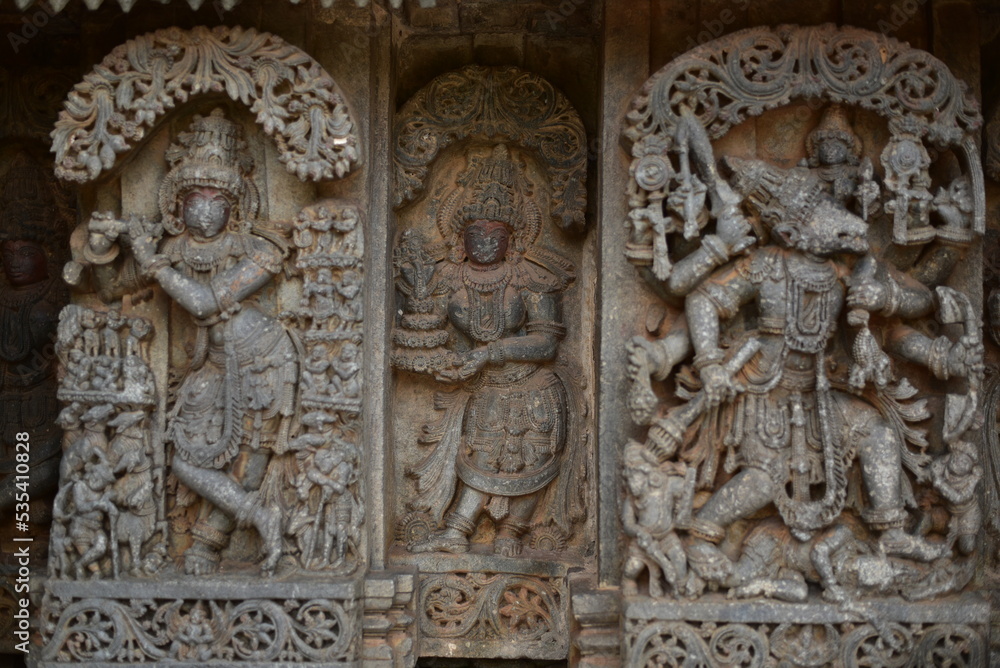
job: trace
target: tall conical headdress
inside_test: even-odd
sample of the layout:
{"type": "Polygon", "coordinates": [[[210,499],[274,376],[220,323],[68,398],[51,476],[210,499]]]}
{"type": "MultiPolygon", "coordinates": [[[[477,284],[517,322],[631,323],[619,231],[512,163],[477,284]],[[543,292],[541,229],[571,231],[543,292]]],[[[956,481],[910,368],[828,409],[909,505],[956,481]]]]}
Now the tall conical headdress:
{"type": "Polygon", "coordinates": [[[846,144],[850,152],[849,162],[856,165],[862,151],[862,143],[860,139],[854,132],[847,118],[845,109],[840,105],[832,105],[824,111],[819,125],[807,136],[806,146],[807,152],[810,157],[810,163],[815,162],[816,147],[818,143],[830,138],[839,139],[846,144]]]}
{"type": "Polygon", "coordinates": [[[180,134],[178,141],[167,150],[166,157],[171,169],[160,188],[159,202],[165,229],[172,234],[179,234],[184,228],[180,210],[180,199],[185,192],[195,187],[214,187],[229,194],[233,204],[232,219],[248,227],[256,217],[259,206],[259,194],[251,176],[254,162],[248,153],[240,126],[226,119],[222,109],[215,109],[208,117],[196,116],[188,132],[180,134]]]}
{"type": "Polygon", "coordinates": [[[477,220],[489,220],[502,222],[510,228],[515,252],[522,252],[537,240],[541,227],[541,216],[538,206],[529,195],[530,189],[521,165],[512,157],[506,144],[496,144],[488,155],[470,155],[468,166],[457,180],[458,186],[446,199],[437,218],[439,232],[458,253],[462,253],[460,240],[465,227],[477,220]]]}

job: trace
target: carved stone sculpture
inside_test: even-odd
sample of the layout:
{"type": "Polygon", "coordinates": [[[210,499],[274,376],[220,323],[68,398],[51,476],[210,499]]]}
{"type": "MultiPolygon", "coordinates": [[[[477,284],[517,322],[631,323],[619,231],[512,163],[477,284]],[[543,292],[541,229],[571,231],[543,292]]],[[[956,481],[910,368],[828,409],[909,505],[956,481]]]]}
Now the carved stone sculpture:
{"type": "Polygon", "coordinates": [[[135,218],[126,224],[100,217],[91,220],[89,246],[92,257],[106,256],[112,247],[112,229],[127,238],[135,264],[128,264],[144,279],[158,285],[189,314],[197,333],[194,358],[177,391],[166,434],[175,451],[171,472],[186,486],[207,501],[192,531],[195,543],[185,553],[185,570],[196,575],[213,572],[237,520],[252,523],[263,538],[264,571],[273,571],[281,555],[281,520],[279,510],[256,499],[272,452],[286,450],[298,372],[295,346],[278,322],[247,300],[280,271],[284,252],[275,243],[251,232],[260,202],[250,174],[252,167],[238,128],[218,110],[207,117],[197,117],[191,127],[167,153],[171,169],[160,189],[161,223],[150,226],[135,218]],[[229,471],[238,455],[246,459],[239,473],[229,471]],[[169,236],[161,243],[158,238],[164,231],[169,236]]]}
{"type": "Polygon", "coordinates": [[[151,414],[156,392],[146,344],[149,322],[138,318],[127,319],[115,311],[101,312],[71,304],[61,312],[57,350],[65,369],[58,396],[67,405],[59,415],[59,424],[64,428],[63,457],[60,467],[60,489],[54,501],[50,571],[53,578],[77,579],[105,577],[117,578],[124,574],[147,575],[156,572],[166,556],[167,534],[163,503],[164,463],[162,456],[155,456],[150,436],[151,414]],[[138,333],[135,342],[125,344],[138,333]]]}
{"type": "Polygon", "coordinates": [[[190,32],[174,29],[140,37],[118,48],[74,92],[53,136],[62,178],[87,182],[113,166],[114,157],[151,131],[144,158],[125,165],[122,177],[95,184],[102,205],[121,197],[121,215],[98,209],[72,234],[73,257],[63,274],[85,296],[63,312],[59,327],[63,444],[62,481],[56,504],[55,540],[43,610],[43,662],[77,662],[356,662],[359,657],[365,545],[362,469],[363,218],[360,206],[317,198],[310,185],[296,191],[280,162],[302,181],[342,176],[357,159],[355,126],[335,84],[308,55],[270,35],[249,30],[196,28],[190,32]],[[276,138],[277,157],[248,145],[245,116],[232,105],[210,111],[180,110],[174,118],[176,132],[155,123],[168,108],[204,91],[223,92],[251,107],[264,134],[276,138]],[[156,196],[135,192],[135,182],[153,173],[156,196]],[[113,104],[121,125],[86,110],[113,104]],[[262,212],[288,211],[286,221],[262,212]]]}
{"type": "Polygon", "coordinates": [[[434,448],[414,471],[419,497],[410,503],[411,510],[429,513],[435,522],[444,521],[444,528],[409,544],[410,551],[464,552],[483,512],[499,524],[493,547],[499,555],[514,556],[521,552],[521,538],[534,523],[556,522],[543,497],[564,464],[569,424],[566,384],[551,365],[565,331],[559,312],[559,297],[574,278],[571,265],[553,253],[535,247],[542,215],[530,198],[523,174],[506,146],[499,143],[486,156],[471,156],[456,190],[448,196],[437,221],[446,255],[432,265],[424,263],[426,250],[412,244],[398,255],[401,290],[408,298],[397,339],[399,367],[430,374],[441,383],[458,384],[459,389],[440,401],[441,419],[426,428],[424,441],[434,448]],[[428,330],[426,326],[447,327],[454,333],[453,344],[429,359],[424,352],[427,338],[445,330],[428,330]]]}
{"type": "Polygon", "coordinates": [[[588,471],[592,454],[581,352],[588,337],[576,318],[588,287],[577,284],[575,266],[581,256],[569,233],[584,222],[586,145],[583,123],[567,99],[543,78],[513,67],[468,67],[439,76],[405,103],[396,121],[395,173],[400,233],[393,251],[397,314],[391,334],[390,362],[398,372],[395,379],[396,540],[389,557],[403,568],[415,569],[414,632],[420,635],[422,655],[558,659],[568,652],[569,571],[586,566],[594,519],[588,471]]]}
{"type": "MultiPolygon", "coordinates": [[[[655,603],[671,598],[714,601],[718,590],[731,600],[762,598],[815,607],[817,592],[842,615],[869,621],[894,656],[929,656],[940,630],[914,628],[899,636],[864,610],[863,601],[898,596],[910,601],[935,600],[966,588],[975,570],[975,537],[983,520],[975,491],[984,473],[974,441],[984,362],[977,301],[952,274],[958,260],[981,231],[981,172],[968,134],[979,122],[976,109],[950,74],[939,78],[948,113],[928,115],[924,106],[907,99],[887,112],[890,137],[884,147],[865,147],[848,122],[847,104],[868,107],[893,94],[886,81],[897,75],[895,57],[947,74],[942,64],[893,42],[873,57],[882,37],[828,27],[745,31],[698,48],[655,75],[635,103],[626,134],[633,142],[629,256],[659,295],[679,309],[656,338],[637,337],[629,343],[630,409],[637,424],[650,425],[644,442],[625,447],[623,526],[630,547],[622,578],[628,617],[662,620],[628,627],[626,642],[630,665],[652,665],[671,642],[714,665],[738,644],[752,647],[761,666],[769,654],[797,665],[821,665],[840,655],[845,665],[857,665],[869,640],[832,628],[779,626],[766,637],[743,624],[701,629],[669,620],[705,614],[683,606],[671,613],[655,603]],[[717,154],[710,143],[748,115],[791,100],[798,94],[833,99],[805,141],[807,158],[790,170],[759,160],[717,154]],[[836,62],[869,63],[876,58],[882,89],[846,94],[836,62]],[[795,58],[754,61],[742,70],[706,68],[774,39],[785,42],[795,58]],[[957,154],[936,195],[927,145],[957,154]],[[804,89],[792,70],[815,72],[822,88],[804,89]],[[666,400],[657,383],[672,376],[678,401],[666,400]],[[885,177],[879,185],[869,155],[878,150],[885,177]],[[834,55],[819,44],[852,45],[854,52],[834,55]],[[926,245],[923,255],[901,249],[926,245]]],[[[742,620],[767,622],[780,608],[734,603],[742,620]]],[[[970,628],[970,652],[981,657],[982,639],[970,628]]],[[[918,612],[901,604],[891,612],[902,622],[918,612]]],[[[795,618],[810,623],[818,613],[804,606],[795,618]]],[[[953,622],[944,606],[933,619],[953,622]]]]}

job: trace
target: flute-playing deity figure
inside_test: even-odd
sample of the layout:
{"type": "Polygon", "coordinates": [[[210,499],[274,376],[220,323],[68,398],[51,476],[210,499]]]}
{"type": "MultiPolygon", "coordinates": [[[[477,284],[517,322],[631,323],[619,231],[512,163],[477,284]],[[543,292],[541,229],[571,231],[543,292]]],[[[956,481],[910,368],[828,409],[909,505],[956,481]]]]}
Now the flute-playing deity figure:
{"type": "Polygon", "coordinates": [[[158,286],[188,315],[195,334],[193,352],[168,412],[167,438],[173,447],[172,474],[205,501],[192,531],[193,542],[184,555],[186,572],[196,574],[213,573],[237,523],[255,526],[262,540],[263,571],[272,572],[282,553],[281,511],[259,491],[273,453],[286,451],[298,374],[296,350],[291,337],[276,319],[253,298],[282,269],[284,254],[278,243],[254,227],[259,197],[251,175],[253,166],[239,128],[218,110],[206,117],[196,116],[191,128],[166,153],[171,168],[160,188],[161,223],[152,225],[134,219],[125,224],[98,216],[90,223],[90,257],[111,257],[115,235],[124,235],[135,262],[121,267],[117,280],[127,285],[129,271],[158,286]]]}
{"type": "MultiPolygon", "coordinates": [[[[472,156],[458,186],[444,201],[436,221],[444,246],[424,246],[418,237],[406,236],[397,254],[398,286],[407,299],[393,361],[398,368],[431,374],[440,383],[458,386],[456,392],[439,394],[434,405],[444,412],[438,422],[426,426],[422,441],[434,448],[410,473],[417,480],[417,494],[409,509],[428,513],[444,527],[409,543],[410,552],[466,552],[470,538],[485,513],[497,524],[494,552],[508,557],[521,553],[522,537],[534,522],[545,523],[553,514],[553,495],[548,494],[564,466],[564,449],[577,445],[567,438],[569,426],[566,384],[553,364],[566,329],[561,320],[560,295],[574,279],[571,265],[559,256],[536,245],[542,219],[523,172],[504,145],[496,145],[488,156],[472,156]]],[[[554,520],[561,524],[570,520],[561,515],[554,520]]]]}

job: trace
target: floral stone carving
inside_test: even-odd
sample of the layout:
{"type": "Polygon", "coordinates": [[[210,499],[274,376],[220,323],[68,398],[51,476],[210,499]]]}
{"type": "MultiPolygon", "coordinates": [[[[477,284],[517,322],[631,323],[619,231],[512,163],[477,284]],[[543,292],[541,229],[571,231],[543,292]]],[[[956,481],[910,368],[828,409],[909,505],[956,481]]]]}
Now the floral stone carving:
{"type": "MultiPolygon", "coordinates": [[[[644,442],[632,441],[623,448],[625,494],[621,515],[629,546],[622,581],[626,597],[637,602],[675,598],[708,602],[750,621],[750,603],[719,603],[716,589],[732,600],[764,598],[815,606],[818,593],[838,611],[858,615],[861,600],[932,600],[961,591],[971,581],[981,523],[976,488],[984,474],[976,443],[983,372],[980,308],[953,268],[983,230],[976,218],[984,208],[972,131],[980,125],[965,88],[931,57],[861,30],[785,27],[741,32],[697,48],[655,74],[635,101],[625,135],[633,141],[629,256],[674,312],[656,338],[637,337],[629,343],[629,374],[634,379],[628,402],[634,421],[649,427],[644,442]],[[787,170],[763,161],[716,154],[711,142],[746,117],[805,95],[832,101],[806,141],[807,159],[787,170]],[[884,178],[878,179],[848,118],[847,105],[875,110],[887,118],[890,136],[880,149],[884,178]],[[914,67],[939,72],[938,88],[917,99],[905,83],[914,67]],[[955,154],[950,172],[933,172],[925,143],[955,154]],[[678,401],[667,401],[657,382],[673,377],[678,401]]],[[[701,628],[677,622],[636,625],[633,665],[653,665],[679,651],[709,664],[726,661],[738,649],[748,665],[766,665],[770,655],[797,665],[824,665],[842,654],[844,665],[857,665],[868,641],[862,631],[835,625],[701,628]]],[[[891,647],[884,664],[919,654],[917,665],[932,665],[940,636],[967,634],[959,666],[983,654],[981,632],[951,625],[946,610],[927,603],[929,617],[944,624],[925,631],[871,621],[879,643],[891,647]]],[[[665,619],[658,610],[632,608],[637,620],[665,619]]],[[[777,624],[776,606],[759,608],[759,622],[777,624]]],[[[899,602],[885,609],[885,620],[909,614],[899,602]]]]}
{"type": "Polygon", "coordinates": [[[504,137],[509,142],[537,151],[550,170],[553,218],[562,228],[583,224],[586,201],[586,137],[582,122],[570,102],[545,79],[513,67],[495,68],[471,66],[437,77],[409,101],[400,112],[396,130],[395,166],[397,186],[397,206],[416,198],[423,190],[431,163],[451,144],[475,137],[504,137]]]}
{"type": "Polygon", "coordinates": [[[222,93],[248,107],[267,134],[276,141],[281,162],[301,179],[323,180],[345,175],[358,160],[358,138],[346,102],[332,78],[310,56],[276,36],[251,29],[199,26],[190,31],[172,28],[146,34],[117,47],[72,90],[52,134],[58,177],[79,182],[91,181],[112,167],[118,155],[133,148],[167,111],[201,93],[222,93]]]}

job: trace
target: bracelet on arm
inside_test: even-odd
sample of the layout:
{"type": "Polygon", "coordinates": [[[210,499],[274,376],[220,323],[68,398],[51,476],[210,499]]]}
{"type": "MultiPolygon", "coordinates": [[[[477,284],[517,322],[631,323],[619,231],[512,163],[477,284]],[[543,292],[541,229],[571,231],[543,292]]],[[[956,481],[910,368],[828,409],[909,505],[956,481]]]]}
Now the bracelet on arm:
{"type": "Polygon", "coordinates": [[[162,269],[170,266],[170,262],[167,256],[162,254],[155,254],[145,262],[140,264],[140,268],[142,275],[148,278],[154,278],[157,273],[162,269]]]}
{"type": "Polygon", "coordinates": [[[500,366],[506,363],[506,351],[501,341],[495,341],[489,343],[487,347],[490,363],[497,366],[500,366]]]}
{"type": "Polygon", "coordinates": [[[707,366],[720,363],[724,360],[724,352],[720,349],[717,348],[695,355],[692,364],[695,370],[700,371],[707,366]]]}
{"type": "Polygon", "coordinates": [[[884,307],[880,310],[880,315],[887,317],[894,315],[900,309],[902,298],[902,290],[896,281],[890,275],[886,280],[885,284],[887,288],[886,302],[884,307]]]}

